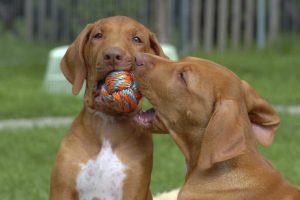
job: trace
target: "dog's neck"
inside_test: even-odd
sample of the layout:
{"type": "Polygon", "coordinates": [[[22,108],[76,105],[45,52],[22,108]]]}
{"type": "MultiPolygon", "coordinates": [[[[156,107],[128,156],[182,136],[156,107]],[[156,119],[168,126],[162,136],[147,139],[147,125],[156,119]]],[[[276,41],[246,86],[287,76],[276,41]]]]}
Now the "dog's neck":
{"type": "MultiPolygon", "coordinates": [[[[189,191],[189,194],[182,193],[180,199],[187,199],[191,198],[191,191],[194,191],[196,199],[200,199],[199,194],[204,194],[203,199],[210,199],[210,193],[216,199],[232,199],[231,194],[235,194],[236,198],[233,199],[243,199],[243,195],[252,193],[248,191],[262,190],[268,191],[274,190],[272,183],[279,183],[280,187],[291,188],[291,185],[285,181],[277,171],[272,167],[271,163],[264,158],[260,153],[255,143],[249,144],[244,154],[238,156],[232,159],[214,164],[209,170],[202,170],[198,163],[191,161],[187,164],[189,170],[186,176],[186,180],[183,191],[189,191]],[[216,198],[216,195],[220,195],[220,198],[216,198]],[[221,193],[217,191],[225,191],[221,193]],[[195,166],[188,166],[192,164],[195,166]]],[[[253,197],[248,199],[260,199],[256,196],[253,197]]]]}
{"type": "Polygon", "coordinates": [[[187,132],[190,134],[181,133],[177,133],[168,126],[170,133],[183,153],[185,157],[187,167],[187,171],[185,179],[185,183],[179,195],[179,199],[215,199],[234,200],[245,199],[245,195],[251,199],[261,199],[261,196],[266,195],[269,193],[274,193],[274,183],[278,183],[277,187],[286,189],[287,190],[295,190],[290,184],[286,182],[276,170],[272,166],[260,153],[257,146],[252,129],[247,131],[245,135],[246,139],[246,149],[244,153],[232,159],[217,163],[207,170],[203,170],[199,163],[199,159],[201,148],[202,137],[205,131],[205,129],[187,132]],[[263,192],[258,194],[257,191],[263,192]]]}
{"type": "Polygon", "coordinates": [[[127,138],[138,131],[143,131],[143,129],[139,127],[131,125],[135,123],[132,118],[128,117],[116,116],[111,115],[101,112],[89,107],[84,107],[80,113],[76,120],[77,122],[72,124],[81,124],[81,127],[88,127],[88,130],[81,131],[80,133],[84,133],[84,135],[80,135],[80,137],[88,138],[94,142],[98,141],[100,144],[104,138],[108,139],[111,142],[115,144],[121,143],[127,138]]]}

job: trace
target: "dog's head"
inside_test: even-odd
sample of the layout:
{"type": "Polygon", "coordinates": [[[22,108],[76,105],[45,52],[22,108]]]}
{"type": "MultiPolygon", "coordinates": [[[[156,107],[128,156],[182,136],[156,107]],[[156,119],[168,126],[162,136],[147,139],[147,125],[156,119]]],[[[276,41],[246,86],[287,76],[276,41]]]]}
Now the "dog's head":
{"type": "Polygon", "coordinates": [[[262,144],[266,146],[270,145],[276,129],[279,124],[279,118],[270,105],[264,100],[245,82],[241,80],[233,73],[227,69],[217,64],[210,61],[196,58],[186,58],[178,62],[174,62],[148,54],[138,54],[136,60],[136,65],[135,74],[138,86],[144,96],[148,98],[153,105],[158,116],[165,125],[185,155],[188,162],[198,162],[202,169],[207,169],[211,167],[216,163],[230,159],[244,153],[248,146],[255,144],[255,139],[262,144]]]}
{"type": "Polygon", "coordinates": [[[145,52],[161,56],[165,56],[155,36],[144,26],[136,21],[124,16],[117,16],[99,20],[92,24],[87,25],[68,49],[61,62],[61,69],[66,78],[72,85],[72,94],[77,95],[80,91],[86,79],[85,104],[88,106],[100,111],[108,112],[112,112],[100,103],[95,103],[94,93],[94,89],[97,85],[99,81],[104,80],[108,73],[117,70],[131,70],[134,62],[134,57],[137,52],[145,52]]]}

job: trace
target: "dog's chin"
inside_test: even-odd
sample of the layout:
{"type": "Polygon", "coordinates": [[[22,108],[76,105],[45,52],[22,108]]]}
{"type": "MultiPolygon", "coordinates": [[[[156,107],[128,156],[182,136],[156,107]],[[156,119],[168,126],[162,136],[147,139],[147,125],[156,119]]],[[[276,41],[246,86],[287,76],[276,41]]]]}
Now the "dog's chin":
{"type": "Polygon", "coordinates": [[[111,108],[103,101],[101,97],[97,97],[94,99],[94,103],[93,107],[97,112],[101,112],[108,115],[118,117],[120,118],[125,117],[123,118],[127,117],[128,118],[133,117],[140,111],[124,112],[120,112],[115,110],[111,108]]]}
{"type": "Polygon", "coordinates": [[[156,116],[156,113],[154,108],[151,108],[147,110],[143,110],[141,105],[140,104],[139,109],[131,112],[125,113],[127,112],[119,112],[112,109],[108,107],[102,99],[102,98],[98,96],[98,97],[95,98],[94,103],[96,111],[104,113],[108,115],[116,117],[122,119],[131,119],[135,122],[140,126],[146,128],[150,127],[156,116]]]}

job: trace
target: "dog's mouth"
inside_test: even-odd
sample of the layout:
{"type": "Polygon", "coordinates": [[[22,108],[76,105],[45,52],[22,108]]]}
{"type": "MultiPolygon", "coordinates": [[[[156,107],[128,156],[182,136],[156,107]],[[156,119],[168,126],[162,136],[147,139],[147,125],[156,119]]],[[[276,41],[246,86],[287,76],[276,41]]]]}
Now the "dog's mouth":
{"type": "Polygon", "coordinates": [[[104,104],[103,103],[101,95],[100,90],[102,86],[105,82],[105,80],[108,75],[109,74],[115,71],[131,71],[132,67],[132,59],[128,59],[126,63],[123,63],[118,65],[112,64],[114,65],[107,65],[103,63],[103,60],[97,67],[96,65],[96,70],[97,74],[95,78],[96,80],[94,84],[94,88],[93,93],[96,103],[100,104],[104,104]]]}
{"type": "Polygon", "coordinates": [[[103,60],[102,59],[96,67],[96,70],[97,74],[95,78],[96,80],[94,84],[93,94],[95,102],[97,106],[102,106],[106,107],[108,106],[103,99],[103,98],[100,91],[102,86],[105,82],[105,80],[108,75],[109,74],[115,71],[130,71],[132,68],[132,58],[130,57],[129,56],[126,60],[126,62],[121,63],[117,65],[115,63],[109,64],[105,64],[103,60]]]}
{"type": "Polygon", "coordinates": [[[150,127],[156,116],[156,112],[154,108],[151,108],[145,111],[141,110],[135,114],[134,118],[133,116],[134,121],[138,123],[140,125],[144,127],[150,127]]]}
{"type": "Polygon", "coordinates": [[[105,75],[103,79],[98,80],[95,84],[94,90],[93,93],[94,99],[96,104],[99,105],[105,105],[105,103],[102,98],[100,91],[102,86],[104,83],[106,75],[105,75]]]}
{"type": "Polygon", "coordinates": [[[140,100],[139,105],[138,104],[139,109],[131,112],[120,112],[111,108],[109,104],[105,101],[103,96],[101,94],[101,88],[105,82],[106,78],[108,74],[114,72],[114,70],[108,70],[110,71],[106,71],[106,73],[102,75],[100,79],[96,81],[93,93],[95,105],[98,110],[117,117],[124,118],[129,118],[133,119],[136,123],[142,127],[146,128],[150,127],[152,123],[155,119],[157,117],[156,112],[154,108],[152,108],[145,110],[144,111],[142,107],[143,99],[140,100]]]}

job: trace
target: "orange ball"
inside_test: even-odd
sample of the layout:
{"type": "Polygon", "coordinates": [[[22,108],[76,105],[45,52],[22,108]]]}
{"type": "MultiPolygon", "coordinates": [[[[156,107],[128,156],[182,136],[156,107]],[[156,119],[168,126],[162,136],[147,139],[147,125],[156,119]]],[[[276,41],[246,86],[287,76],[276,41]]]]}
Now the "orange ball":
{"type": "Polygon", "coordinates": [[[131,72],[125,71],[114,71],[107,75],[105,82],[101,87],[100,92],[102,100],[108,107],[115,111],[129,113],[137,110],[139,102],[142,97],[141,93],[140,92],[137,88],[136,83],[133,79],[133,75],[131,72]]]}

